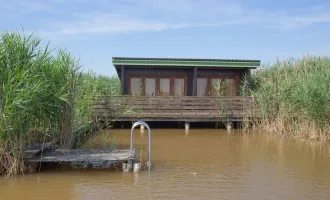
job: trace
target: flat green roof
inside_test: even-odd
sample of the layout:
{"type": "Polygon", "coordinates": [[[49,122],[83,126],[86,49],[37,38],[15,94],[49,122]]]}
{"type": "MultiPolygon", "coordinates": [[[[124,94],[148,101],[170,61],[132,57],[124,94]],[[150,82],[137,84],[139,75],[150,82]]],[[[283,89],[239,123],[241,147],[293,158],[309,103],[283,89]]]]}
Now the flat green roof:
{"type": "Polygon", "coordinates": [[[260,60],[250,60],[228,59],[209,59],[187,58],[146,58],[126,57],[113,57],[112,60],[114,66],[116,67],[120,65],[129,66],[165,66],[163,67],[169,66],[198,67],[227,67],[248,68],[256,68],[260,66],[260,60]]]}

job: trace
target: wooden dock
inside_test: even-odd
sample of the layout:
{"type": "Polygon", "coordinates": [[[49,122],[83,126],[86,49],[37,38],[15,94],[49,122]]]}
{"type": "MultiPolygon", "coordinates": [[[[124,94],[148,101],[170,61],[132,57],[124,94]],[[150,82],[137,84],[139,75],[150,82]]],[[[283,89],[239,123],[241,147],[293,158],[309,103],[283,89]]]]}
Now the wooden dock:
{"type": "Polygon", "coordinates": [[[98,121],[135,121],[139,120],[146,121],[177,121],[200,122],[210,122],[214,121],[219,122],[224,122],[228,121],[232,122],[237,121],[242,121],[244,117],[252,115],[254,104],[254,99],[251,97],[242,97],[238,96],[232,97],[224,97],[204,96],[206,97],[188,96],[177,97],[171,96],[155,96],[151,97],[145,96],[117,96],[113,97],[101,96],[96,98],[93,108],[93,117],[98,121]]]}
{"type": "Polygon", "coordinates": [[[129,150],[115,150],[111,151],[101,150],[92,150],[70,149],[57,149],[55,150],[47,150],[42,153],[41,152],[36,155],[26,159],[27,162],[59,162],[57,163],[64,162],[102,162],[106,161],[113,162],[123,162],[128,161],[131,156],[135,158],[135,152],[131,155],[129,150]]]}

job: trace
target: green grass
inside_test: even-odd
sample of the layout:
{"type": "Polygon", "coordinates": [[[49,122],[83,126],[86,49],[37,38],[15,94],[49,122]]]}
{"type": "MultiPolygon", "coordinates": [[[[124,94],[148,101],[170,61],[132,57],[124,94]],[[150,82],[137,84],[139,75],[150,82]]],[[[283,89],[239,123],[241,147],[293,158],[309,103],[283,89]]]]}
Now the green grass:
{"type": "Polygon", "coordinates": [[[275,132],[284,135],[291,135],[307,139],[325,140],[329,139],[330,130],[329,126],[330,102],[330,57],[321,57],[307,56],[301,59],[289,59],[270,66],[265,66],[252,74],[250,94],[256,98],[258,113],[260,116],[260,123],[254,126],[265,131],[275,132]]]}

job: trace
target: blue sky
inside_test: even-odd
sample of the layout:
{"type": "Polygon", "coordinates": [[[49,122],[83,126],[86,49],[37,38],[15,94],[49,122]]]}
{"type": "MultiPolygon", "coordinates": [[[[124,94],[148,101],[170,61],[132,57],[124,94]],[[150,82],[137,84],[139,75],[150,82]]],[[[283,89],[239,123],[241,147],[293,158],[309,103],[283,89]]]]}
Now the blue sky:
{"type": "Polygon", "coordinates": [[[96,0],[92,1],[82,0],[50,0],[46,1],[30,0],[0,0],[0,24],[1,30],[20,31],[23,27],[26,33],[34,32],[46,40],[51,40],[51,46],[65,48],[79,59],[85,70],[89,69],[104,75],[116,75],[110,59],[114,56],[152,57],[228,58],[235,59],[259,59],[264,63],[274,62],[276,58],[283,59],[290,57],[300,57],[305,54],[323,55],[330,52],[330,2],[326,0],[303,1],[291,0],[264,1],[260,0],[241,1],[209,0],[96,0]]]}

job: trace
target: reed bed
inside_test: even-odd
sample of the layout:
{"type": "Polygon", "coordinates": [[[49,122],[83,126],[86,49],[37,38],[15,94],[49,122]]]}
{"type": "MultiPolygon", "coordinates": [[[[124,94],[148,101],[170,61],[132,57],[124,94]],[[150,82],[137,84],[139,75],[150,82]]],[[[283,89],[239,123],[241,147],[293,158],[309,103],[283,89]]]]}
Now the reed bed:
{"type": "Polygon", "coordinates": [[[27,35],[15,32],[3,32],[0,36],[0,153],[0,173],[10,175],[15,175],[24,173],[25,169],[23,158],[23,152],[28,146],[48,142],[57,142],[57,145],[62,148],[70,148],[76,130],[85,123],[89,121],[91,116],[91,107],[92,101],[91,96],[101,94],[108,94],[106,95],[118,94],[119,79],[102,76],[97,76],[91,72],[89,73],[83,73],[78,60],[65,50],[59,49],[50,50],[48,46],[42,46],[39,38],[33,35],[27,35]]]}
{"type": "Polygon", "coordinates": [[[252,74],[249,93],[256,99],[256,113],[259,118],[256,121],[254,128],[266,132],[270,132],[280,134],[286,136],[292,136],[304,139],[322,141],[328,141],[330,138],[330,127],[329,123],[330,117],[330,59],[328,56],[320,57],[306,55],[301,59],[290,59],[283,61],[278,61],[277,64],[264,66],[256,71],[252,74]]]}

